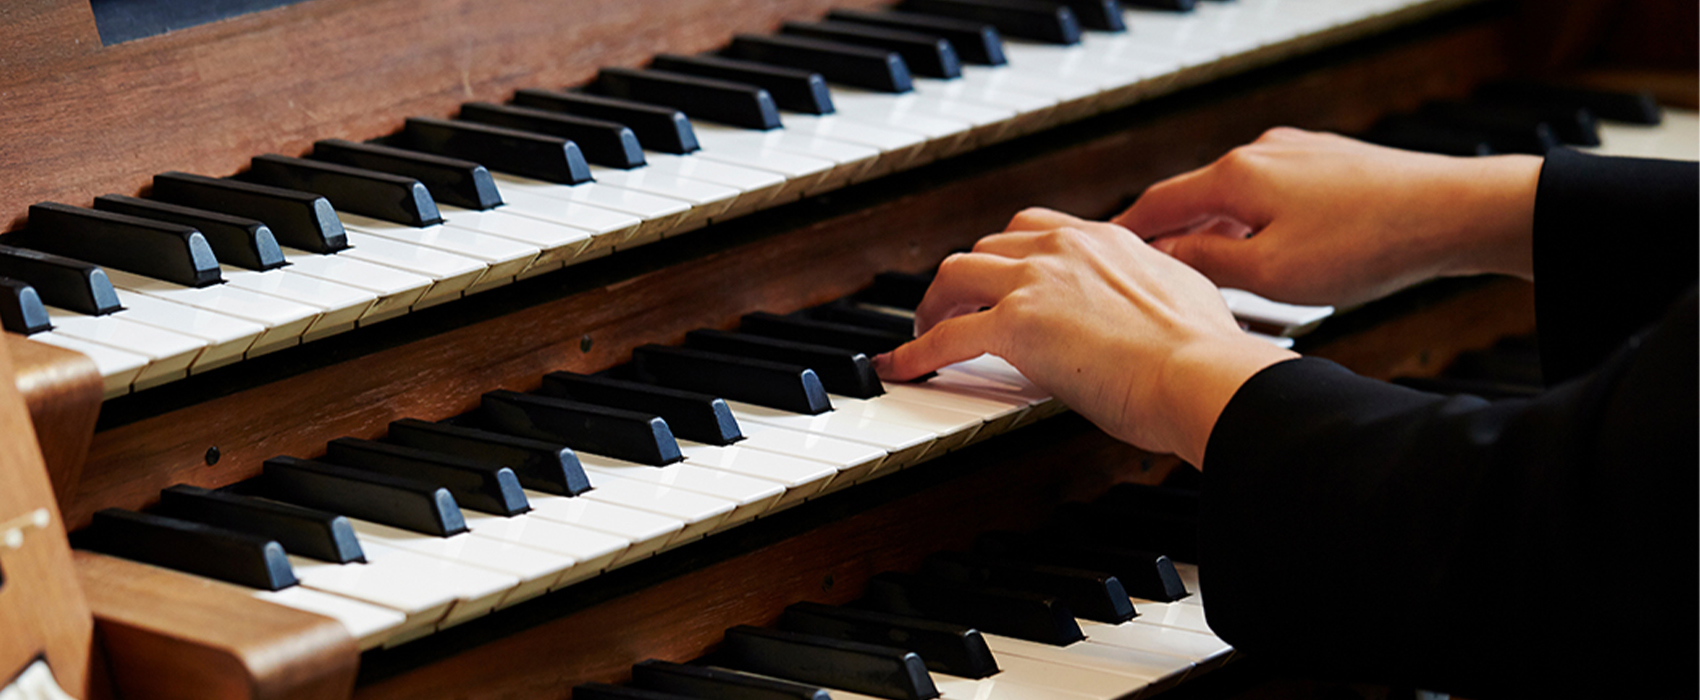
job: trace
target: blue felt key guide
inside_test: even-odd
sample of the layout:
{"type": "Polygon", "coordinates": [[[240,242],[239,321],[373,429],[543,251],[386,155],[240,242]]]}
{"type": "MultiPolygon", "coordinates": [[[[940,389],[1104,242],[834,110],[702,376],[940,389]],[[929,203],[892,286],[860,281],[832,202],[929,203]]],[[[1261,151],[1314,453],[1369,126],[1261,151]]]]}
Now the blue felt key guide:
{"type": "Polygon", "coordinates": [[[264,10],[300,3],[305,0],[172,0],[166,3],[155,0],[90,0],[98,31],[103,45],[109,46],[264,10]]]}

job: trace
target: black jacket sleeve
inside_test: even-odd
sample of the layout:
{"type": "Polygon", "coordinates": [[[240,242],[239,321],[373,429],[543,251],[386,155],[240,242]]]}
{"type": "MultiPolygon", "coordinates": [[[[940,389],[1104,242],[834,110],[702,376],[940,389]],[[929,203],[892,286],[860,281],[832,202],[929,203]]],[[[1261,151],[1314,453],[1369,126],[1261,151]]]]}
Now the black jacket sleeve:
{"type": "MultiPolygon", "coordinates": [[[[1314,673],[1445,690],[1472,697],[1573,696],[1694,696],[1700,640],[1700,567],[1696,496],[1700,491],[1700,348],[1692,252],[1671,266],[1679,286],[1616,258],[1659,255],[1666,240],[1692,251],[1698,226],[1692,164],[1676,230],[1636,230],[1636,241],[1601,243],[1598,229],[1582,215],[1558,216],[1554,196],[1611,198],[1619,195],[1574,184],[1591,176],[1568,171],[1593,158],[1558,154],[1544,168],[1537,204],[1536,280],[1544,363],[1547,344],[1563,337],[1590,347],[1559,350],[1559,363],[1589,363],[1590,370],[1531,400],[1493,402],[1421,393],[1366,379],[1324,360],[1300,359],[1272,366],[1246,382],[1219,417],[1206,450],[1199,559],[1209,622],[1217,633],[1243,651],[1314,673]],[[1605,351],[1591,335],[1609,334],[1585,317],[1596,304],[1585,295],[1606,285],[1604,307],[1653,325],[1617,334],[1605,351]],[[1567,267],[1578,260],[1599,260],[1592,273],[1567,267]],[[1642,282],[1667,291],[1629,290],[1642,282]]],[[[1640,185],[1625,195],[1631,204],[1652,188],[1640,185]]]]}

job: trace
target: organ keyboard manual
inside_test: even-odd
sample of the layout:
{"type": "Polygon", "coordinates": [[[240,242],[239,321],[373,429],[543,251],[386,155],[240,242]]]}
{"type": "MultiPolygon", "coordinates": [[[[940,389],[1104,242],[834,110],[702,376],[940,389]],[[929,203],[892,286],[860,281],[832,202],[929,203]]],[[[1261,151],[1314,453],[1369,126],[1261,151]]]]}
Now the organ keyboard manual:
{"type": "MultiPolygon", "coordinates": [[[[1468,155],[1565,145],[1694,156],[1694,114],[1632,84],[1560,88],[1522,50],[1549,45],[1575,12],[1477,0],[583,0],[243,0],[145,4],[106,0],[23,0],[0,10],[13,41],[1,51],[0,317],[19,419],[0,423],[29,454],[0,463],[0,483],[31,484],[1,498],[0,534],[27,514],[21,545],[0,542],[0,621],[32,609],[54,624],[0,644],[0,698],[719,698],[1068,699],[1146,697],[1247,666],[1207,625],[1191,530],[1197,506],[1182,463],[1110,440],[996,356],[955,364],[913,383],[881,382],[869,361],[912,337],[913,315],[938,263],[1034,204],[1105,219],[1158,180],[1200,165],[1277,124],[1341,131],[1399,146],[1468,155]]],[[[1227,288],[1223,299],[1249,334],[1380,377],[1436,375],[1458,353],[1532,330],[1532,290],[1522,282],[1473,280],[1432,286],[1358,310],[1288,305],[1227,288]]]]}

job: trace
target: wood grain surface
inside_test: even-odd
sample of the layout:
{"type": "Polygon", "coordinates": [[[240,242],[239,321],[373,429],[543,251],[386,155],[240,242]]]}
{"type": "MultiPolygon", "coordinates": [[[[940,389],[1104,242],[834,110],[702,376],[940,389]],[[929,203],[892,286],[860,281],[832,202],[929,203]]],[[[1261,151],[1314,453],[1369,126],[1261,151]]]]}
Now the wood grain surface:
{"type": "Polygon", "coordinates": [[[357,643],[336,620],[253,599],[245,590],[212,580],[90,552],[77,551],[76,570],[98,622],[97,631],[111,669],[113,682],[125,700],[162,700],[186,698],[213,700],[335,700],[349,696],[358,662],[357,643]]]}
{"type": "Polygon", "coordinates": [[[3,333],[4,344],[11,354],[14,386],[24,398],[39,447],[59,505],[63,509],[80,478],[102,401],[103,383],[97,369],[91,360],[77,352],[43,343],[29,342],[21,336],[3,333]]]}
{"type": "MultiPolygon", "coordinates": [[[[20,548],[12,549],[0,540],[0,687],[11,682],[12,678],[34,659],[44,656],[61,687],[81,698],[87,690],[92,630],[92,619],[73,570],[68,542],[24,401],[15,387],[0,381],[0,532],[28,521],[39,508],[50,515],[44,528],[26,527],[20,548]]],[[[12,375],[13,361],[7,344],[0,344],[0,378],[12,375]]]]}

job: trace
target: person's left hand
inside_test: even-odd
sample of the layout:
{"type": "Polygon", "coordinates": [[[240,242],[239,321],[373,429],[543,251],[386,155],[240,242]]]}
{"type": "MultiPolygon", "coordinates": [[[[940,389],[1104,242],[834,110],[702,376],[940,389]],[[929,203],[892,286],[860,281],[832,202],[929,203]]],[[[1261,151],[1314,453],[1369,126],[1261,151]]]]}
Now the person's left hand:
{"type": "Polygon", "coordinates": [[[875,359],[880,376],[899,381],[990,352],[1010,362],[1031,380],[1116,437],[1155,452],[1176,453],[1198,466],[1216,418],[1240,385],[1260,369],[1296,355],[1243,334],[1216,289],[1201,273],[1152,248],[1125,228],[1044,209],[1029,209],[1016,215],[1004,232],[981,239],[971,252],[946,258],[916,313],[917,339],[875,359]]]}

